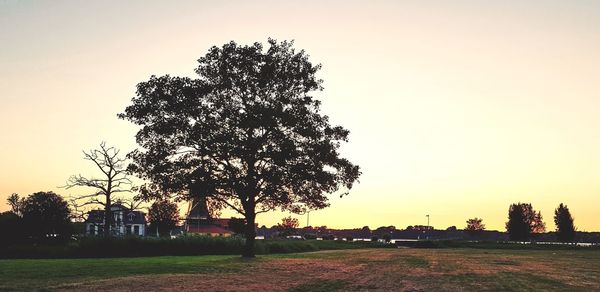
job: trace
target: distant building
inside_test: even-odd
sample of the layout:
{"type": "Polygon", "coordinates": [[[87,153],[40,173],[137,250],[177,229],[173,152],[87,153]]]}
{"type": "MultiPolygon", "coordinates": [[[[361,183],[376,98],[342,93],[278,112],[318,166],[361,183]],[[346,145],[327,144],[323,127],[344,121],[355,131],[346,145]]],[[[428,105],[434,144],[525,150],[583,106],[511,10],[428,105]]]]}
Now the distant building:
{"type": "Polygon", "coordinates": [[[191,201],[190,203],[185,221],[184,229],[187,234],[195,234],[213,236],[223,236],[227,237],[233,235],[233,232],[228,227],[229,219],[214,218],[210,218],[205,198],[199,198],[191,201]]]}
{"type": "MultiPolygon", "coordinates": [[[[111,212],[113,217],[111,230],[112,236],[122,236],[129,235],[146,236],[146,225],[145,212],[131,210],[120,204],[114,204],[111,208],[111,212]]],[[[89,212],[86,220],[85,221],[85,231],[86,235],[102,235],[105,227],[104,217],[105,211],[98,209],[89,212]]]]}

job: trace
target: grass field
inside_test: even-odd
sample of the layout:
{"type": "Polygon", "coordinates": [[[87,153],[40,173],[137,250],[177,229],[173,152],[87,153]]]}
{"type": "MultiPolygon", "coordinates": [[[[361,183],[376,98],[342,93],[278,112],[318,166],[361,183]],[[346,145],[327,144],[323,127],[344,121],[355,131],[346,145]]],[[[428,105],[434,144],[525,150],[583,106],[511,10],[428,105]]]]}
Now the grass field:
{"type": "Polygon", "coordinates": [[[600,290],[600,252],[592,250],[516,250],[449,249],[375,249],[341,250],[261,256],[253,260],[245,260],[235,256],[197,256],[85,259],[6,260],[0,260],[0,290],[165,290],[177,290],[228,291],[235,290],[294,291],[377,290],[446,290],[450,291],[469,290],[537,291],[541,290],[580,291],[600,290]]]}

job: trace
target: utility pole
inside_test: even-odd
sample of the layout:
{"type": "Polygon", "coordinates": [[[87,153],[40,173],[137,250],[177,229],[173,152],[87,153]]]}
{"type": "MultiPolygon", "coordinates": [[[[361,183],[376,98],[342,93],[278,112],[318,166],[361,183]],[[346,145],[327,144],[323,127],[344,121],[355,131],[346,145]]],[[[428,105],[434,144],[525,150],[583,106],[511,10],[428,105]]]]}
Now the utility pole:
{"type": "Polygon", "coordinates": [[[307,211],[307,227],[311,225],[309,223],[310,215],[310,211],[307,211]]]}
{"type": "Polygon", "coordinates": [[[427,219],[427,228],[429,228],[430,224],[430,215],[428,214],[426,215],[427,219]]]}

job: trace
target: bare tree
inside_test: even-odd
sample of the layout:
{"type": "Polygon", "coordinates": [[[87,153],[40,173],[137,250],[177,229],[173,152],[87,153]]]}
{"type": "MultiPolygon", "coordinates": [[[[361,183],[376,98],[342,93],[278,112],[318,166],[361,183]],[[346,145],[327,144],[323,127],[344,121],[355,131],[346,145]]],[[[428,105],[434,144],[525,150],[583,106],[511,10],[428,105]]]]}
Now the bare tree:
{"type": "Polygon", "coordinates": [[[13,193],[7,198],[7,202],[10,207],[12,212],[19,216],[21,216],[21,214],[23,203],[25,199],[20,197],[17,193],[13,193]]]}
{"type": "Polygon", "coordinates": [[[85,220],[86,211],[85,210],[84,205],[77,200],[77,197],[71,197],[67,198],[68,205],[71,210],[72,216],[72,220],[75,222],[84,222],[85,220]]]}
{"type": "MultiPolygon", "coordinates": [[[[68,180],[65,188],[69,189],[75,187],[86,187],[94,190],[90,193],[73,197],[71,201],[73,205],[79,208],[89,205],[100,205],[104,207],[104,236],[108,238],[111,234],[112,219],[111,208],[114,202],[122,203],[125,199],[115,197],[117,194],[130,193],[136,190],[130,178],[128,177],[126,167],[126,159],[119,156],[120,151],[114,147],[108,147],[105,142],[101,142],[99,149],[93,149],[89,151],[83,151],[84,159],[93,162],[102,173],[101,178],[89,178],[85,177],[80,174],[71,176],[68,180]]],[[[132,199],[131,207],[135,206],[132,199]]]]}

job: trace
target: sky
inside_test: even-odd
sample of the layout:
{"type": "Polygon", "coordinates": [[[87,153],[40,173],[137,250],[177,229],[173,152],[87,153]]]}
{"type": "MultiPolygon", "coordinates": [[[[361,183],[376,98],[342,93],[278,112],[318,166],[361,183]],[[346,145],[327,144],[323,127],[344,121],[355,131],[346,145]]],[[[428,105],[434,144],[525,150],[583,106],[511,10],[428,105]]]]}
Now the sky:
{"type": "MultiPolygon", "coordinates": [[[[323,91],[315,94],[323,103],[322,113],[329,115],[332,122],[351,130],[350,141],[342,147],[342,154],[363,169],[360,181],[344,198],[331,195],[331,208],[310,212],[310,225],[338,228],[425,225],[428,213],[434,228],[464,227],[467,218],[480,217],[489,229],[504,230],[509,204],[526,201],[542,212],[549,230],[554,230],[553,212],[560,202],[568,205],[580,231],[600,231],[597,209],[600,203],[600,1],[288,1],[30,1],[0,0],[0,211],[9,210],[4,199],[13,192],[25,195],[38,191],[53,191],[67,197],[87,190],[60,188],[72,174],[99,175],[92,165],[82,159],[82,150],[96,148],[103,140],[127,153],[135,148],[136,126],[115,117],[132,101],[136,84],[156,75],[195,76],[196,61],[213,45],[219,46],[233,39],[240,44],[265,43],[269,37],[281,40],[295,40],[295,48],[306,50],[312,62],[322,64],[323,91]]],[[[276,212],[258,215],[258,224],[272,226],[288,214],[276,212]]],[[[304,226],[307,217],[295,215],[304,226]]]]}

